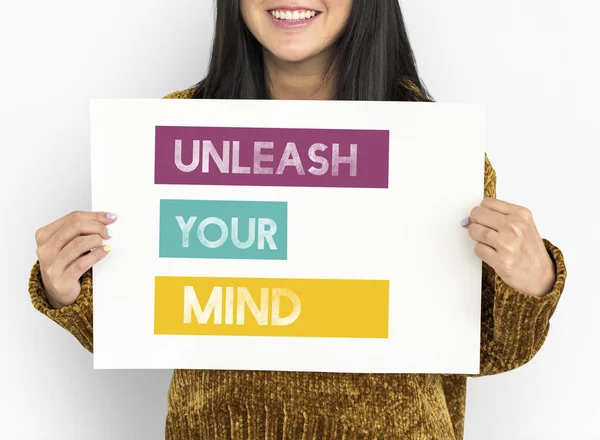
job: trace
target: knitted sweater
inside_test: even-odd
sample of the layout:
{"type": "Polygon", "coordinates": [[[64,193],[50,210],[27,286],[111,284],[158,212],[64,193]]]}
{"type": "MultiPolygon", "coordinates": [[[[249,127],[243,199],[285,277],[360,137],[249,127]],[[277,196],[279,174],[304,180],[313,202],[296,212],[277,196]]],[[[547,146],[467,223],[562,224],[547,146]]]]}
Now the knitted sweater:
{"type": "MultiPolygon", "coordinates": [[[[169,440],[210,439],[364,439],[459,440],[463,438],[467,376],[436,374],[366,374],[248,371],[174,370],[168,394],[168,413],[166,419],[165,438],[169,440]]],[[[512,370],[528,362],[540,350],[548,332],[549,322],[565,286],[566,272],[562,252],[546,239],[542,239],[556,266],[556,282],[551,292],[543,297],[530,296],[508,287],[485,262],[482,274],[481,375],[491,375],[512,370]]],[[[92,268],[81,277],[82,291],[76,302],[59,310],[52,309],[45,295],[38,260],[32,269],[29,284],[29,292],[34,307],[73,334],[87,350],[93,353],[92,268]]],[[[485,154],[484,196],[496,197],[496,173],[485,154]]],[[[166,98],[183,99],[191,97],[190,90],[170,94],[166,98]]]]}

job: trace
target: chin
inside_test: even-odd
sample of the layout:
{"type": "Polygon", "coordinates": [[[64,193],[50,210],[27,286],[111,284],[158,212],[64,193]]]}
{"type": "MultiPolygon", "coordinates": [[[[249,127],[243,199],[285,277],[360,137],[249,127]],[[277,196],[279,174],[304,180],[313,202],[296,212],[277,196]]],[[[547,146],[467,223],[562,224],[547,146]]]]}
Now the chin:
{"type": "Polygon", "coordinates": [[[306,60],[311,57],[309,57],[302,53],[292,54],[288,53],[284,54],[277,54],[275,53],[274,55],[278,60],[289,63],[298,63],[306,60]]]}
{"type": "Polygon", "coordinates": [[[275,50],[270,50],[271,53],[275,58],[284,62],[292,63],[296,63],[304,61],[312,58],[320,51],[306,48],[295,47],[283,48],[280,46],[275,50]]]}

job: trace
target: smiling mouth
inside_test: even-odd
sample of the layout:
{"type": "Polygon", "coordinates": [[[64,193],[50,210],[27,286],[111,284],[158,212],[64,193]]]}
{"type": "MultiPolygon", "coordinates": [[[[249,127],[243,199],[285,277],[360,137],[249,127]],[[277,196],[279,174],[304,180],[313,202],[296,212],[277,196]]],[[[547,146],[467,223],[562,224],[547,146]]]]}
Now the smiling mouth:
{"type": "Polygon", "coordinates": [[[287,9],[274,9],[268,11],[274,18],[283,22],[293,23],[298,22],[306,21],[310,20],[321,13],[320,11],[303,9],[297,9],[293,10],[287,9]]]}

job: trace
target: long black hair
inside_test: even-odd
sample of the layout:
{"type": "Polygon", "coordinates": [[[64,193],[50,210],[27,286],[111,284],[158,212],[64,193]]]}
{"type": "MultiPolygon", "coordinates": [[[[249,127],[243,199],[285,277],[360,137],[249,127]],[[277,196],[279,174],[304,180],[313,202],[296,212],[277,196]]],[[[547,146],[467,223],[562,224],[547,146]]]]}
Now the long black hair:
{"type": "MultiPolygon", "coordinates": [[[[330,75],[335,75],[336,92],[334,100],[404,101],[433,101],[418,75],[416,63],[398,0],[353,0],[352,10],[346,26],[334,44],[333,57],[324,73],[324,81],[330,75]]],[[[193,99],[270,99],[265,70],[262,47],[247,27],[242,17],[239,0],[216,0],[216,27],[210,63],[206,77],[194,86],[193,99]]]]}

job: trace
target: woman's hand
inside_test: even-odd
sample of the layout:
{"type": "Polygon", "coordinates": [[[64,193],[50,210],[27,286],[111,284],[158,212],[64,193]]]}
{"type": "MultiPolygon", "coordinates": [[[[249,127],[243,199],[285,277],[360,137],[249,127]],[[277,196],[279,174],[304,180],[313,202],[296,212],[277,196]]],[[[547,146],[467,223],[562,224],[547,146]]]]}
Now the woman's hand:
{"type": "Polygon", "coordinates": [[[53,308],[57,309],[74,303],[81,291],[80,277],[97,262],[106,256],[111,247],[102,245],[102,239],[110,239],[111,233],[107,225],[112,224],[116,219],[115,214],[103,212],[73,212],[37,230],[35,236],[37,247],[37,256],[40,263],[40,269],[44,286],[49,303],[53,308]]]}
{"type": "Polygon", "coordinates": [[[509,286],[526,294],[536,296],[542,296],[550,292],[555,282],[555,266],[535,225],[532,214],[527,208],[493,198],[485,197],[480,205],[473,208],[468,218],[464,219],[462,225],[468,228],[468,233],[477,243],[475,247],[475,254],[495,270],[496,274],[509,286]]]}

